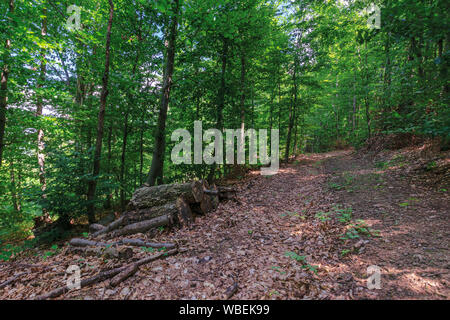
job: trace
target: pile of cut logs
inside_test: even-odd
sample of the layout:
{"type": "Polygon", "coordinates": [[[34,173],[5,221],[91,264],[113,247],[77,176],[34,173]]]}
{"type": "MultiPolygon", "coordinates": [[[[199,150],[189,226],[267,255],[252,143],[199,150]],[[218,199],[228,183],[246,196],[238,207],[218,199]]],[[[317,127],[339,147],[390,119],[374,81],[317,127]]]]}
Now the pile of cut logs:
{"type": "Polygon", "coordinates": [[[95,224],[90,226],[93,238],[111,238],[139,233],[144,233],[153,228],[176,225],[183,227],[191,224],[194,220],[194,214],[204,215],[215,210],[218,206],[220,200],[229,199],[233,198],[235,192],[232,188],[211,186],[205,181],[194,181],[188,183],[163,185],[150,187],[145,185],[136,190],[129,203],[126,211],[123,216],[106,226],[95,224]]]}
{"type": "MultiPolygon", "coordinates": [[[[136,190],[129,203],[126,211],[121,217],[105,226],[100,224],[94,224],[90,226],[91,235],[88,239],[73,238],[70,242],[68,252],[79,255],[96,256],[112,259],[134,261],[108,270],[103,270],[93,277],[82,280],[80,286],[84,287],[109,279],[109,285],[114,287],[135,273],[141,265],[178,253],[182,251],[176,244],[168,243],[155,243],[140,239],[125,239],[123,236],[147,232],[154,228],[162,226],[186,226],[192,224],[195,215],[203,215],[215,210],[218,206],[220,200],[235,199],[236,191],[232,188],[211,186],[205,181],[194,181],[189,183],[152,186],[145,185],[136,190]],[[159,253],[137,260],[133,259],[134,247],[155,248],[160,250],[159,253]],[[120,238],[114,242],[112,238],[120,238]]],[[[41,295],[35,298],[40,299],[55,298],[69,291],[68,287],[64,286],[41,295]]]]}

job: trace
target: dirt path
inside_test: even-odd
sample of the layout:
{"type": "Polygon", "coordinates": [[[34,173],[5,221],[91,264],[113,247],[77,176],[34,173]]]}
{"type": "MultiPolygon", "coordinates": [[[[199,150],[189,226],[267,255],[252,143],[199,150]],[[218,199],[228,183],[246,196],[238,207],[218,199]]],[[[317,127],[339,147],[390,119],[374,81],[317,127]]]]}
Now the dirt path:
{"type": "Polygon", "coordinates": [[[450,297],[449,293],[449,222],[450,204],[448,193],[437,192],[423,185],[416,175],[407,175],[394,164],[389,168],[382,165],[376,168],[368,161],[351,154],[346,154],[325,161],[325,171],[331,175],[329,185],[334,189],[341,189],[333,192],[333,201],[352,207],[354,219],[363,219],[371,228],[380,230],[380,238],[371,239],[364,247],[364,252],[351,257],[347,264],[353,268],[353,274],[364,273],[364,268],[369,265],[378,265],[382,271],[381,290],[375,290],[376,294],[361,295],[357,297],[375,297],[383,299],[441,299],[450,297]]]}
{"type": "MultiPolygon", "coordinates": [[[[445,299],[449,297],[448,247],[449,231],[448,219],[449,207],[448,195],[429,190],[412,183],[408,179],[396,176],[394,171],[379,170],[369,161],[357,158],[350,150],[323,154],[303,155],[271,177],[264,177],[255,172],[238,184],[239,202],[223,202],[217,211],[205,217],[198,218],[192,228],[162,233],[155,240],[179,242],[188,251],[143,267],[135,276],[123,282],[120,287],[113,290],[105,287],[105,283],[66,294],[63,299],[220,299],[230,286],[237,283],[238,289],[232,299],[395,299],[424,298],[445,299]],[[381,269],[381,289],[367,289],[367,266],[376,265],[381,269]]],[[[52,282],[51,288],[61,285],[63,279],[52,274],[47,274],[39,279],[14,288],[7,288],[0,295],[3,299],[30,298],[43,291],[44,281],[52,282]]],[[[87,262],[81,273],[95,273],[96,266],[87,262]]],[[[53,270],[60,275],[67,266],[53,270]]],[[[76,256],[66,264],[77,263],[76,256]]]]}

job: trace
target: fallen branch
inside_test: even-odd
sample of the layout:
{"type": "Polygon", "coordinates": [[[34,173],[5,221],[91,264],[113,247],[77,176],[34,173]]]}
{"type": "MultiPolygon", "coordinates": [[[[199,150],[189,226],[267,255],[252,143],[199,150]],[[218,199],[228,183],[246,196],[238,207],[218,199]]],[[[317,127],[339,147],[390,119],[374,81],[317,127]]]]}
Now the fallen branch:
{"type": "Polygon", "coordinates": [[[133,255],[133,250],[129,247],[72,247],[67,248],[72,254],[76,254],[84,256],[94,256],[103,257],[107,259],[130,259],[133,255]]]}
{"type": "MultiPolygon", "coordinates": [[[[82,280],[80,283],[81,288],[106,280],[118,274],[123,271],[127,267],[120,267],[110,270],[104,271],[90,278],[82,280]]],[[[44,300],[57,297],[70,291],[73,289],[67,286],[63,286],[53,290],[47,293],[36,297],[35,300],[44,300]]]]}
{"type": "Polygon", "coordinates": [[[115,242],[109,243],[99,242],[87,240],[85,239],[75,238],[70,241],[70,245],[76,247],[86,247],[90,246],[97,247],[108,247],[122,245],[142,247],[163,248],[172,249],[176,247],[176,245],[171,243],[159,243],[147,242],[143,240],[139,239],[123,239],[115,242]]]}
{"type": "Polygon", "coordinates": [[[122,217],[114,221],[104,228],[92,234],[94,235],[91,236],[96,237],[104,233],[108,233],[122,226],[125,222],[125,217],[122,217]]]}
{"type": "MultiPolygon", "coordinates": [[[[167,252],[162,252],[157,254],[137,261],[129,265],[123,266],[109,270],[100,272],[100,273],[90,278],[82,280],[80,283],[80,289],[96,283],[101,282],[108,279],[113,278],[115,286],[126,279],[137,271],[137,268],[143,265],[161,258],[164,258],[174,254],[178,253],[178,249],[174,249],[167,252]]],[[[70,291],[72,289],[67,286],[63,286],[53,290],[47,293],[37,296],[34,300],[44,300],[57,297],[70,291]]]]}
{"type": "MultiPolygon", "coordinates": [[[[69,243],[71,246],[82,247],[92,246],[99,247],[105,247],[109,245],[107,243],[92,241],[84,239],[77,238],[73,238],[69,243]]],[[[113,245],[112,243],[111,245],[113,245]]]]}
{"type": "Polygon", "coordinates": [[[172,255],[179,253],[178,249],[174,249],[169,251],[160,253],[149,257],[144,258],[132,264],[127,266],[121,273],[116,276],[111,280],[110,285],[114,287],[118,285],[121,282],[127,279],[138,271],[139,267],[143,265],[151,262],[161,258],[165,258],[172,255]]]}
{"type": "Polygon", "coordinates": [[[229,299],[237,292],[238,288],[238,283],[236,282],[234,282],[232,286],[228,287],[224,295],[225,300],[227,300],[229,299]]]}
{"type": "Polygon", "coordinates": [[[89,231],[92,233],[102,230],[106,227],[100,224],[91,224],[89,227],[89,231]]]}
{"type": "Polygon", "coordinates": [[[29,272],[25,272],[21,273],[6,281],[0,284],[0,289],[1,289],[13,283],[19,279],[21,277],[25,275],[29,274],[29,272]]]}
{"type": "Polygon", "coordinates": [[[128,225],[123,228],[112,233],[110,237],[115,237],[133,234],[140,233],[144,233],[149,230],[156,227],[170,225],[174,219],[170,215],[165,215],[153,219],[140,222],[128,225]]]}
{"type": "Polygon", "coordinates": [[[116,286],[123,281],[127,279],[138,271],[139,267],[138,265],[134,264],[131,265],[124,270],[115,276],[110,282],[110,286],[114,287],[116,286]]]}
{"type": "Polygon", "coordinates": [[[155,255],[141,259],[133,263],[139,266],[141,266],[148,263],[161,258],[165,258],[172,255],[176,254],[179,252],[178,249],[174,249],[166,252],[161,252],[155,255]]]}
{"type": "Polygon", "coordinates": [[[135,246],[142,247],[161,248],[172,249],[176,247],[176,245],[171,243],[158,243],[146,242],[142,240],[138,239],[124,239],[119,241],[119,243],[123,243],[125,245],[135,246]]]}
{"type": "MultiPolygon", "coordinates": [[[[19,267],[23,268],[38,269],[42,269],[37,273],[42,272],[48,270],[59,264],[60,263],[53,263],[49,265],[24,264],[20,263],[16,264],[17,263],[2,263],[2,265],[8,265],[8,264],[12,267],[18,268],[19,267]]],[[[11,278],[0,284],[0,289],[14,283],[19,280],[23,277],[23,276],[28,275],[33,273],[31,271],[28,271],[21,273],[11,278]]]]}

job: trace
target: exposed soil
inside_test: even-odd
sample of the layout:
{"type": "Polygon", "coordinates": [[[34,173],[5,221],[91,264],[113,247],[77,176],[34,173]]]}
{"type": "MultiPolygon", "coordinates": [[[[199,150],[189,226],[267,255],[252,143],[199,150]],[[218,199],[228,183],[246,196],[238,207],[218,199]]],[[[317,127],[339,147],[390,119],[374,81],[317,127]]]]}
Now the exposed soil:
{"type": "Polygon", "coordinates": [[[395,165],[387,169],[375,168],[371,162],[348,152],[325,162],[326,173],[333,175],[331,179],[341,179],[344,175],[351,183],[343,190],[332,193],[333,201],[353,207],[353,215],[355,219],[363,219],[372,228],[380,231],[380,237],[371,239],[364,247],[364,251],[350,257],[346,264],[351,268],[354,275],[363,274],[368,265],[377,265],[382,269],[381,289],[367,294],[359,294],[357,298],[402,299],[440,299],[449,297],[449,231],[449,221],[450,205],[448,191],[439,191],[435,188],[424,185],[427,179],[416,174],[411,175],[395,165]]]}
{"type": "MultiPolygon", "coordinates": [[[[450,298],[449,283],[449,229],[450,196],[440,180],[438,185],[424,173],[407,170],[409,160],[389,155],[391,162],[379,164],[373,158],[361,157],[352,150],[299,156],[294,162],[280,169],[279,174],[269,177],[259,176],[259,171],[250,173],[238,185],[238,202],[232,201],[221,204],[216,212],[197,219],[190,228],[163,232],[153,237],[153,241],[177,242],[187,251],[142,267],[137,274],[122,283],[119,288],[111,289],[104,283],[65,294],[59,299],[220,299],[231,285],[238,284],[238,289],[231,299],[446,299],[450,298]],[[367,284],[367,267],[375,265],[381,269],[381,289],[368,289],[367,284]]],[[[95,274],[98,270],[119,263],[114,261],[99,261],[66,254],[64,250],[58,255],[48,258],[44,265],[57,264],[49,270],[41,271],[17,265],[20,262],[37,262],[30,259],[0,266],[0,283],[27,270],[20,281],[0,289],[0,299],[30,299],[65,283],[65,269],[72,264],[80,265],[83,278],[95,274]]]]}

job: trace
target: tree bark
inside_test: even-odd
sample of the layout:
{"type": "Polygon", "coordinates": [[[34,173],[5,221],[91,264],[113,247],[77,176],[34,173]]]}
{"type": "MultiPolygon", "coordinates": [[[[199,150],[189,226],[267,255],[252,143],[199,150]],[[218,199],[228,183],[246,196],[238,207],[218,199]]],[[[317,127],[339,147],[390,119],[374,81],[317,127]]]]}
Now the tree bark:
{"type": "Polygon", "coordinates": [[[114,231],[111,235],[111,237],[115,237],[134,234],[139,233],[145,233],[151,229],[163,226],[171,225],[174,220],[174,217],[170,215],[164,215],[153,219],[135,223],[127,225],[121,229],[114,231]]]}
{"type": "Polygon", "coordinates": [[[159,112],[158,123],[155,134],[155,146],[150,170],[147,181],[148,185],[152,186],[163,183],[163,173],[165,149],[165,131],[170,93],[172,87],[175,55],[177,31],[179,6],[179,0],[173,0],[174,14],[173,13],[170,29],[170,33],[167,48],[167,55],[166,68],[164,75],[161,99],[161,103],[159,112]]]}
{"type": "Polygon", "coordinates": [[[139,185],[142,185],[143,183],[143,171],[144,155],[143,157],[144,151],[143,153],[144,145],[144,136],[143,138],[144,132],[144,127],[145,121],[142,121],[140,130],[140,134],[139,153],[139,157],[140,161],[139,168],[139,185]]]}
{"type": "Polygon", "coordinates": [[[121,187],[120,190],[120,198],[121,208],[122,212],[124,212],[126,208],[125,181],[124,177],[125,175],[125,168],[126,152],[128,133],[128,119],[129,113],[127,109],[124,119],[123,137],[122,148],[121,159],[120,172],[120,176],[119,178],[121,187]]]}
{"type": "Polygon", "coordinates": [[[96,179],[100,171],[100,161],[102,145],[104,125],[104,120],[108,91],[109,70],[110,64],[110,54],[111,32],[114,10],[114,6],[112,0],[109,0],[109,18],[106,37],[105,60],[105,68],[102,80],[102,87],[100,99],[100,108],[98,116],[97,135],[96,146],[94,158],[93,173],[91,179],[88,184],[88,190],[87,194],[88,204],[87,210],[89,223],[95,222],[95,203],[94,205],[96,187],[97,183],[96,179]]]}
{"type": "Polygon", "coordinates": [[[129,211],[140,209],[148,209],[154,207],[161,206],[175,201],[179,198],[183,198],[189,203],[201,202],[203,195],[202,185],[198,180],[191,183],[162,185],[150,187],[146,186],[137,189],[129,203],[128,208],[129,211]]]}
{"type": "Polygon", "coordinates": [[[10,177],[11,187],[10,185],[11,196],[13,207],[16,212],[19,212],[21,208],[20,205],[17,193],[16,183],[15,174],[15,168],[13,160],[11,160],[10,165],[10,177]]]}
{"type": "MultiPolygon", "coordinates": [[[[123,135],[122,152],[121,159],[120,176],[119,178],[121,186],[120,195],[121,207],[123,213],[126,207],[126,196],[125,179],[126,157],[127,137],[128,139],[129,127],[128,120],[131,108],[133,107],[134,102],[134,98],[132,93],[128,93],[128,100],[129,104],[125,114],[124,122],[123,135]]],[[[131,73],[133,78],[135,76],[139,60],[139,48],[138,48],[136,56],[131,73]]],[[[139,34],[141,33],[140,28],[137,33],[139,34]]]]}
{"type": "MultiPolygon", "coordinates": [[[[111,123],[108,130],[107,147],[107,165],[108,165],[107,169],[107,173],[110,174],[112,173],[111,167],[112,153],[112,145],[111,141],[112,137],[113,126],[111,123]]],[[[113,190],[111,188],[111,190],[107,197],[104,207],[106,209],[111,209],[112,205],[113,194],[113,190]]]]}
{"type": "Polygon", "coordinates": [[[240,114],[241,132],[240,141],[245,151],[245,104],[246,94],[245,96],[246,90],[246,58],[242,48],[241,57],[241,88],[240,109],[240,114]]]}
{"type": "MultiPolygon", "coordinates": [[[[221,82],[218,93],[217,102],[217,117],[216,128],[219,130],[223,130],[223,111],[225,104],[226,80],[227,57],[228,53],[228,39],[223,36],[222,43],[223,41],[222,54],[222,59],[221,78],[221,82]]],[[[216,164],[214,163],[211,167],[207,180],[212,183],[214,178],[214,174],[216,170],[216,164]]]]}
{"type": "MultiPolygon", "coordinates": [[[[47,198],[45,193],[46,189],[45,164],[45,156],[44,151],[45,147],[44,138],[44,130],[41,128],[38,129],[37,148],[37,154],[39,170],[39,178],[42,194],[42,199],[44,200],[47,198]]],[[[41,117],[43,112],[43,98],[41,92],[39,92],[42,88],[45,81],[46,73],[46,58],[45,56],[46,52],[43,48],[41,51],[41,59],[40,72],[38,81],[37,85],[36,102],[36,117],[41,117]]],[[[47,209],[44,206],[42,209],[42,216],[35,218],[35,228],[42,226],[43,224],[47,224],[51,222],[47,209]]],[[[44,38],[47,34],[47,10],[45,7],[43,10],[43,15],[41,31],[41,36],[44,38]]]]}
{"type": "Polygon", "coordinates": [[[293,95],[294,97],[293,102],[290,108],[289,115],[289,122],[287,138],[286,142],[285,161],[287,163],[289,159],[290,149],[292,131],[296,114],[297,96],[297,82],[296,78],[297,72],[297,60],[298,59],[294,58],[294,62],[293,83],[293,95]]]}
{"type": "MultiPolygon", "coordinates": [[[[8,100],[8,79],[10,71],[9,67],[9,63],[11,44],[11,40],[7,39],[5,43],[4,64],[2,70],[0,82],[0,168],[2,167],[3,153],[4,148],[5,144],[4,141],[5,137],[6,119],[6,115],[8,100]]],[[[10,15],[14,13],[14,0],[9,0],[9,13],[10,15]]],[[[10,16],[8,20],[13,19],[10,16]]]]}

